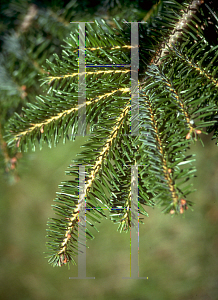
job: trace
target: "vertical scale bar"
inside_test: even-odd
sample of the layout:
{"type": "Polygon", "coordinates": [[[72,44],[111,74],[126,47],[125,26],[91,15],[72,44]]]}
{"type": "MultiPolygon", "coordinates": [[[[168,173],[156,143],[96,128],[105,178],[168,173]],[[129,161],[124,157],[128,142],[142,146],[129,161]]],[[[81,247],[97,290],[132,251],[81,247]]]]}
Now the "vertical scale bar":
{"type": "MultiPolygon", "coordinates": [[[[136,222],[138,213],[138,166],[131,166],[131,227],[130,236],[131,252],[131,256],[130,277],[123,277],[123,279],[148,279],[148,277],[139,277],[138,255],[139,249],[139,223],[136,222]]],[[[139,43],[138,26],[138,22],[131,22],[131,135],[135,136],[139,135],[139,93],[138,82],[139,60],[139,43]]]]}
{"type": "Polygon", "coordinates": [[[79,60],[78,87],[78,108],[79,106],[78,113],[78,135],[83,136],[87,135],[86,134],[86,78],[85,74],[86,70],[85,61],[85,22],[79,22],[79,60]]]}
{"type": "MultiPolygon", "coordinates": [[[[78,234],[78,277],[69,277],[69,279],[95,279],[95,277],[86,277],[86,217],[85,213],[86,209],[85,194],[85,166],[79,165],[79,207],[80,207],[79,211],[78,234]]],[[[82,136],[86,135],[86,79],[85,74],[86,76],[85,53],[85,22],[79,22],[79,34],[78,38],[79,46],[78,79],[78,135],[82,136]]]]}
{"type": "Polygon", "coordinates": [[[131,166],[131,229],[130,233],[131,239],[130,237],[131,245],[131,264],[130,277],[135,278],[139,277],[138,255],[138,221],[138,171],[138,167],[136,166],[131,166]]]}
{"type": "Polygon", "coordinates": [[[85,233],[86,225],[86,218],[85,211],[86,207],[85,192],[85,166],[81,165],[79,167],[79,206],[80,208],[79,213],[78,234],[78,278],[82,278],[86,277],[86,231],[85,233]]]}
{"type": "Polygon", "coordinates": [[[131,254],[130,259],[131,263],[130,268],[130,277],[123,277],[123,279],[148,279],[148,277],[139,277],[139,265],[138,261],[139,255],[139,227],[138,214],[139,216],[138,209],[138,167],[138,165],[131,166],[131,227],[130,236],[131,254]]]}
{"type": "Polygon", "coordinates": [[[86,210],[86,206],[85,193],[86,193],[85,186],[85,166],[81,165],[79,165],[79,212],[78,233],[78,277],[69,277],[69,279],[95,279],[95,277],[86,277],[86,213],[85,215],[86,210]]]}
{"type": "Polygon", "coordinates": [[[138,80],[139,60],[139,51],[138,44],[139,46],[138,27],[138,22],[132,22],[131,25],[131,135],[136,136],[139,134],[139,97],[138,80]]]}

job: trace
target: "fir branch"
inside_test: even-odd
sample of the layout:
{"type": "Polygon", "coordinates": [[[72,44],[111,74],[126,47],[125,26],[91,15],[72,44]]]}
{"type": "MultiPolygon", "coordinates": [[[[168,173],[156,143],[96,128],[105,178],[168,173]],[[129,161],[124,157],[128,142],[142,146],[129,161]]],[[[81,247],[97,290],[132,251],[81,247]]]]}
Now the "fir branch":
{"type": "MultiPolygon", "coordinates": [[[[38,102],[34,105],[28,104],[29,108],[22,110],[23,116],[15,115],[10,121],[9,126],[9,132],[6,138],[9,146],[13,146],[17,145],[18,148],[27,151],[29,137],[32,141],[32,149],[34,150],[38,140],[40,143],[40,148],[42,148],[42,142],[47,141],[50,147],[52,144],[52,134],[55,132],[54,140],[55,146],[58,141],[62,133],[65,140],[68,136],[68,129],[74,121],[74,126],[71,135],[72,140],[75,136],[78,123],[76,114],[80,108],[75,101],[78,96],[78,58],[72,46],[77,47],[75,34],[70,41],[68,38],[63,55],[65,61],[62,63],[56,54],[55,57],[58,65],[49,61],[50,69],[45,68],[45,72],[50,74],[43,77],[43,84],[49,83],[50,87],[48,91],[50,95],[46,96],[37,97],[38,102]],[[65,118],[65,126],[60,126],[62,123],[62,118],[65,118]],[[61,100],[63,109],[60,109],[60,101],[61,100]],[[61,74],[58,77],[57,73],[61,74]],[[63,91],[59,92],[60,88],[63,91]]],[[[93,104],[97,105],[99,101],[103,104],[103,98],[109,98],[117,92],[123,92],[127,91],[124,84],[126,81],[126,74],[130,73],[130,69],[110,70],[106,70],[94,68],[94,71],[87,71],[86,81],[90,82],[90,87],[86,89],[86,96],[88,100],[86,103],[87,108],[90,113],[93,111],[93,104]],[[111,82],[110,89],[106,88],[107,92],[104,92],[105,88],[97,92],[97,97],[95,91],[100,82],[107,87],[109,82],[111,82]],[[124,86],[116,89],[118,79],[120,86],[124,86]],[[94,98],[91,97],[95,94],[94,98]],[[88,108],[90,105],[92,108],[88,108]]],[[[102,60],[97,53],[91,57],[105,64],[105,59],[115,59],[115,55],[109,54],[102,52],[102,60]]],[[[117,61],[121,66],[127,57],[124,53],[122,56],[117,57],[117,61]]],[[[113,45],[120,44],[120,37],[113,41],[113,45]]],[[[94,32],[91,26],[89,34],[87,34],[87,39],[94,32]]],[[[90,118],[91,114],[87,114],[87,126],[90,118]]],[[[93,41],[91,38],[89,47],[92,47],[93,41]]],[[[118,49],[116,49],[116,56],[118,56],[118,49]]]]}
{"type": "Polygon", "coordinates": [[[172,52],[175,55],[180,58],[180,62],[183,61],[184,63],[183,67],[188,66],[192,68],[195,73],[196,73],[204,78],[207,82],[211,82],[217,89],[218,85],[218,80],[212,75],[216,73],[217,69],[212,69],[213,73],[211,75],[211,71],[209,71],[210,67],[212,66],[218,55],[217,45],[216,47],[212,47],[209,51],[205,52],[205,50],[206,46],[204,42],[200,41],[192,46],[186,55],[183,51],[181,47],[176,49],[175,45],[171,48],[172,52]],[[210,61],[207,65],[206,67],[202,66],[203,60],[207,58],[207,56],[208,56],[212,57],[210,61]],[[201,60],[196,63],[194,62],[195,58],[198,54],[201,58],[202,54],[204,54],[201,60]],[[191,61],[188,55],[192,57],[191,61]],[[195,50],[198,49],[195,53],[194,49],[195,50]]]}
{"type": "MultiPolygon", "coordinates": [[[[96,98],[91,99],[84,104],[75,106],[71,108],[60,111],[60,107],[57,107],[57,111],[54,111],[53,104],[54,106],[54,100],[51,104],[51,97],[37,97],[38,101],[38,105],[34,105],[28,104],[31,109],[23,109],[24,114],[23,118],[16,114],[17,118],[12,121],[13,126],[17,133],[14,136],[12,141],[8,141],[8,145],[16,143],[17,147],[22,149],[23,144],[27,151],[27,142],[30,137],[34,141],[35,138],[40,138],[40,145],[42,145],[42,140],[48,141],[51,146],[51,140],[49,132],[50,128],[59,128],[59,132],[55,133],[54,139],[57,143],[62,131],[64,137],[66,137],[68,133],[69,125],[72,124],[72,120],[75,120],[75,113],[79,111],[77,110],[85,105],[88,106],[97,103],[101,100],[109,97],[113,95],[118,92],[122,92],[125,93],[129,91],[129,88],[119,88],[121,89],[114,90],[108,93],[101,95],[96,98]],[[64,116],[66,126],[61,129],[60,125],[64,116]],[[45,114],[38,118],[37,123],[32,123],[35,119],[41,112],[45,114]],[[17,131],[22,129],[27,128],[27,130],[17,131]],[[51,108],[51,112],[49,111],[49,107],[51,108]]],[[[58,104],[60,100],[60,95],[58,98],[54,99],[58,104]]],[[[67,106],[71,106],[69,102],[67,106]]],[[[75,128],[77,123],[74,123],[75,128]]],[[[73,135],[71,133],[71,138],[73,135]]],[[[76,98],[76,95],[73,96],[76,98]]],[[[35,147],[35,144],[32,145],[35,147]]]]}
{"type": "MultiPolygon", "coordinates": [[[[96,183],[96,178],[99,172],[103,168],[102,165],[107,165],[109,152],[112,151],[111,148],[114,144],[114,140],[117,139],[118,133],[121,129],[125,117],[129,111],[131,105],[127,105],[121,112],[119,116],[116,120],[114,126],[110,132],[109,137],[105,142],[100,152],[97,151],[92,158],[96,157],[94,166],[90,167],[89,168],[87,183],[85,186],[85,190],[83,195],[82,204],[71,204],[70,209],[73,209],[70,214],[64,215],[68,221],[66,225],[65,220],[53,219],[54,222],[48,224],[50,227],[48,237],[54,237],[52,228],[55,227],[59,228],[58,224],[61,222],[61,232],[64,236],[59,244],[57,253],[57,246],[55,246],[55,253],[50,254],[51,258],[49,260],[52,264],[56,265],[60,265],[62,261],[66,261],[73,260],[72,255],[74,252],[71,250],[77,246],[71,244],[70,240],[73,235],[75,235],[75,231],[77,230],[79,217],[79,212],[82,208],[81,205],[84,205],[86,198],[86,205],[92,207],[92,198],[90,194],[93,190],[93,184],[96,183]],[[65,228],[63,233],[63,227],[65,228]]],[[[60,209],[59,206],[55,206],[60,212],[64,210],[65,202],[64,198],[66,197],[65,188],[64,188],[60,195],[57,201],[61,204],[60,209]]],[[[104,204],[108,208],[109,201],[103,202],[97,197],[94,203],[95,205],[99,200],[101,205],[104,204]]],[[[72,199],[75,195],[70,187],[71,193],[67,192],[71,202],[73,201],[72,199]]],[[[50,249],[54,250],[54,246],[52,246],[52,240],[48,244],[50,249]]],[[[73,162],[77,164],[77,165],[81,162],[81,158],[78,160],[73,162]]],[[[101,139],[105,139],[105,135],[101,133],[101,139]]],[[[75,167],[73,173],[68,172],[69,175],[75,174],[75,167]]],[[[72,182],[69,186],[71,187],[77,185],[72,185],[72,182]]],[[[99,194],[100,198],[102,198],[103,194],[99,194]]],[[[64,183],[64,187],[66,186],[67,183],[64,183]]],[[[95,193],[97,188],[95,185],[95,193]]],[[[81,154],[84,155],[83,151],[81,154]]],[[[95,141],[96,138],[93,137],[95,141]]],[[[93,213],[94,211],[89,212],[93,213]]],[[[72,241],[75,242],[75,239],[72,241]]]]}
{"type": "Polygon", "coordinates": [[[53,80],[61,80],[66,78],[70,78],[83,75],[86,74],[87,76],[90,75],[109,74],[114,73],[112,74],[123,73],[127,73],[131,71],[129,70],[100,70],[102,71],[97,71],[81,73],[78,74],[78,71],[77,73],[67,74],[59,76],[49,76],[47,80],[48,80],[48,84],[51,84],[53,80]]]}
{"type": "Polygon", "coordinates": [[[152,60],[156,65],[160,65],[163,58],[164,57],[169,53],[169,48],[171,48],[172,44],[176,44],[183,37],[184,33],[184,29],[189,28],[191,23],[192,25],[193,20],[198,20],[195,16],[196,12],[198,11],[199,7],[204,1],[205,0],[194,0],[186,4],[185,2],[181,5],[173,1],[172,2],[180,7],[180,12],[172,11],[170,16],[169,17],[169,13],[165,15],[163,13],[160,18],[163,23],[164,20],[164,26],[169,27],[170,27],[170,29],[163,39],[165,39],[160,45],[158,48],[158,52],[156,56],[152,60]]]}
{"type": "MultiPolygon", "coordinates": [[[[55,56],[55,62],[48,61],[42,84],[49,87],[47,95],[39,97],[37,104],[28,104],[29,108],[23,110],[21,115],[17,115],[10,120],[7,140],[9,145],[26,150],[30,146],[34,149],[37,142],[47,141],[51,147],[53,138],[55,146],[61,137],[74,139],[78,125],[78,109],[86,105],[86,126],[90,125],[91,136],[78,158],[73,161],[66,174],[73,176],[73,180],[62,182],[53,209],[60,218],[53,218],[48,223],[48,251],[49,262],[54,266],[60,266],[74,260],[73,258],[77,253],[79,213],[86,205],[88,225],[95,228],[94,223],[99,221],[104,208],[109,209],[111,220],[118,224],[118,231],[128,231],[131,226],[131,178],[130,165],[138,166],[138,213],[149,216],[142,205],[153,206],[161,204],[165,213],[183,213],[193,204],[187,197],[193,190],[189,181],[195,174],[195,169],[192,165],[195,155],[186,155],[190,145],[198,139],[206,126],[207,132],[213,128],[217,137],[217,123],[215,119],[217,112],[217,87],[216,70],[217,46],[211,45],[204,37],[206,24],[202,25],[200,15],[202,11],[203,1],[184,2],[180,4],[173,0],[162,0],[150,14],[150,21],[143,25],[145,29],[140,28],[140,95],[139,99],[140,135],[134,138],[130,135],[130,121],[131,105],[129,92],[130,60],[130,39],[126,31],[117,23],[117,30],[109,28],[105,22],[102,27],[97,21],[95,25],[87,24],[86,39],[86,66],[93,69],[86,72],[87,87],[86,92],[87,102],[78,107],[78,30],[66,39],[62,57],[55,56]],[[78,187],[79,167],[86,164],[86,183],[84,192],[78,202],[78,187]],[[110,64],[113,69],[109,70],[104,66],[110,64]],[[103,65],[100,70],[96,65],[103,65]]],[[[86,228],[87,237],[93,238],[92,233],[86,228]]]]}
{"type": "Polygon", "coordinates": [[[155,158],[153,156],[154,164],[151,165],[151,168],[158,169],[157,164],[157,162],[161,163],[163,175],[163,181],[167,181],[166,182],[170,191],[173,202],[173,205],[175,209],[178,202],[178,195],[172,179],[171,176],[171,172],[167,170],[171,169],[167,162],[166,154],[159,129],[158,130],[157,120],[155,116],[157,113],[154,109],[151,100],[147,97],[146,96],[144,103],[145,106],[148,113],[148,117],[150,121],[151,126],[150,129],[150,133],[152,133],[153,137],[154,138],[156,142],[152,141],[152,137],[148,135],[149,145],[149,149],[159,152],[155,158]]]}

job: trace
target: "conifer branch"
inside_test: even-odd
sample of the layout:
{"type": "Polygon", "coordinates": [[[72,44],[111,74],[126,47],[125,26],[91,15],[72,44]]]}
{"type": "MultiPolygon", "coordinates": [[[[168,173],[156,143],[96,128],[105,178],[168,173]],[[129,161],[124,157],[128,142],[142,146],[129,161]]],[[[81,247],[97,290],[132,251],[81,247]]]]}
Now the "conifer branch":
{"type": "MultiPolygon", "coordinates": [[[[216,59],[218,55],[218,51],[216,51],[212,57],[213,57],[206,67],[202,67],[203,58],[204,60],[209,54],[213,54],[217,48],[218,47],[214,47],[209,50],[211,51],[206,52],[204,51],[206,46],[204,42],[202,46],[202,42],[197,42],[199,43],[192,45],[195,47],[192,47],[189,51],[189,55],[192,55],[192,60],[190,60],[188,56],[183,53],[181,48],[176,48],[175,46],[171,48],[175,55],[180,58],[180,60],[184,62],[184,69],[186,65],[187,66],[191,67],[198,74],[204,77],[208,81],[213,83],[216,88],[218,87],[218,80],[213,76],[209,70],[213,63],[216,59]],[[195,56],[200,54],[198,53],[203,52],[201,53],[205,55],[204,56],[201,61],[196,64],[194,61],[195,56]],[[198,49],[196,52],[192,51],[196,49],[198,49]],[[193,56],[192,52],[193,53],[195,54],[193,56]]],[[[213,73],[215,73],[215,70],[213,70],[213,73]]]]}
{"type": "Polygon", "coordinates": [[[54,81],[52,80],[59,80],[67,78],[73,78],[71,77],[81,76],[85,74],[88,76],[89,75],[95,75],[104,74],[108,74],[115,73],[113,74],[122,73],[127,73],[131,71],[129,70],[100,70],[102,71],[97,71],[81,73],[78,74],[78,72],[76,73],[69,74],[58,76],[49,76],[48,79],[48,84],[50,84],[54,81]]]}
{"type": "MultiPolygon", "coordinates": [[[[48,86],[47,96],[37,97],[37,102],[22,110],[22,115],[17,114],[9,121],[7,137],[8,146],[16,146],[21,150],[27,150],[30,146],[34,150],[37,143],[48,142],[49,146],[57,144],[61,136],[65,139],[74,139],[78,128],[78,110],[86,105],[86,127],[90,126],[91,138],[83,145],[84,149],[73,162],[66,174],[72,176],[72,180],[62,182],[53,209],[60,218],[52,218],[48,223],[48,252],[49,262],[54,266],[62,266],[73,259],[77,252],[79,212],[86,207],[88,224],[96,229],[94,224],[104,217],[103,208],[109,209],[111,221],[118,223],[119,232],[129,230],[131,226],[131,166],[138,166],[138,213],[148,216],[143,205],[151,206],[162,205],[164,213],[181,214],[193,204],[188,196],[193,192],[191,180],[195,175],[196,171],[192,164],[195,160],[193,155],[187,155],[187,151],[194,142],[200,139],[200,134],[214,130],[214,137],[218,137],[217,113],[217,69],[217,45],[212,45],[205,37],[206,23],[201,22],[205,18],[201,11],[206,7],[217,23],[218,18],[214,12],[200,0],[184,1],[181,5],[174,0],[162,0],[148,14],[148,22],[139,26],[140,81],[139,108],[139,136],[133,137],[130,133],[131,104],[130,99],[130,52],[131,48],[129,35],[130,27],[125,30],[116,21],[117,29],[112,29],[105,23],[86,26],[86,103],[78,106],[78,32],[73,33],[65,40],[66,44],[61,57],[55,55],[55,62],[47,61],[42,77],[42,85],[48,86]],[[79,165],[86,165],[86,182],[84,191],[79,200],[78,191],[79,165]]],[[[90,239],[94,237],[87,227],[85,232],[90,239]]]]}
{"type": "Polygon", "coordinates": [[[184,35],[184,31],[183,30],[188,28],[193,21],[194,20],[198,20],[195,16],[195,15],[198,10],[200,5],[204,3],[204,0],[194,0],[189,3],[183,3],[183,5],[179,5],[181,9],[179,19],[177,13],[173,12],[170,17],[164,16],[160,19],[166,21],[167,21],[169,25],[167,26],[174,26],[173,31],[172,28],[169,35],[166,39],[161,45],[158,50],[158,53],[156,57],[152,60],[156,65],[160,65],[163,58],[164,57],[169,53],[169,48],[171,48],[172,44],[176,44],[183,36],[184,35]]]}
{"type": "MultiPolygon", "coordinates": [[[[72,245],[69,245],[70,239],[75,233],[78,227],[79,216],[79,212],[84,204],[86,198],[86,204],[88,208],[90,204],[90,191],[92,193],[94,181],[96,184],[96,178],[103,165],[107,165],[109,152],[114,145],[114,141],[117,137],[119,131],[130,109],[130,105],[127,105],[122,111],[119,116],[116,120],[114,126],[110,132],[109,137],[103,145],[102,150],[94,155],[96,157],[94,166],[89,168],[87,183],[85,186],[85,190],[81,202],[82,203],[74,204],[73,210],[70,215],[68,215],[64,218],[67,218],[68,222],[62,225],[67,227],[64,231],[64,236],[62,241],[58,248],[59,249],[58,254],[55,250],[55,254],[50,258],[50,262],[54,264],[54,265],[58,264],[59,266],[62,261],[74,260],[73,259],[70,254],[69,249],[72,245]]],[[[52,219],[55,222],[49,223],[50,229],[47,230],[52,233],[52,228],[56,227],[55,223],[64,222],[58,219],[52,219]]],[[[60,194],[58,201],[62,206],[64,202],[62,198],[66,196],[63,190],[60,194]]],[[[101,206],[103,203],[109,208],[107,204],[109,201],[105,203],[101,201],[102,195],[100,197],[96,198],[97,202],[100,201],[101,206]]],[[[55,208],[62,211],[64,209],[59,206],[55,206],[55,208]]],[[[72,198],[70,192],[67,196],[72,198]]],[[[80,163],[81,159],[76,163],[80,163]]],[[[70,171],[68,174],[72,174],[70,171]]],[[[64,188],[67,183],[65,183],[64,188]]],[[[104,138],[104,135],[101,137],[104,138]]],[[[93,213],[94,211],[89,212],[93,213]]],[[[63,232],[63,226],[62,230],[63,232]]]]}

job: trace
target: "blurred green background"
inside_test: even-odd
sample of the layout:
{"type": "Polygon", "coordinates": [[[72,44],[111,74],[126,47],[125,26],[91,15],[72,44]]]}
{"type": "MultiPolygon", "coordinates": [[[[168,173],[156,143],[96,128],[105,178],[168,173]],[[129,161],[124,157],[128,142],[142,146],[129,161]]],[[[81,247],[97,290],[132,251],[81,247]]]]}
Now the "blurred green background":
{"type": "Polygon", "coordinates": [[[1,226],[0,247],[0,299],[36,300],[91,299],[108,299],[180,300],[218,300],[218,183],[218,157],[217,148],[209,136],[203,137],[205,148],[199,142],[192,146],[190,152],[197,153],[196,160],[197,173],[198,177],[192,180],[198,191],[190,195],[189,199],[195,202],[194,211],[187,210],[184,215],[179,216],[163,215],[160,209],[147,208],[150,217],[145,219],[145,224],[140,226],[139,275],[149,280],[121,279],[130,275],[130,234],[116,232],[117,226],[106,220],[97,226],[100,232],[93,231],[95,239],[87,242],[87,276],[97,279],[77,280],[68,278],[78,275],[77,266],[54,268],[49,265],[44,257],[46,228],[47,219],[54,216],[51,206],[60,182],[69,178],[64,173],[73,158],[79,150],[79,146],[84,142],[85,138],[78,137],[75,142],[69,142],[65,145],[59,144],[56,148],[50,149],[46,146],[42,151],[25,153],[20,161],[18,170],[21,178],[15,185],[10,185],[4,181],[1,173],[0,182],[1,204],[0,217],[1,226]]]}

